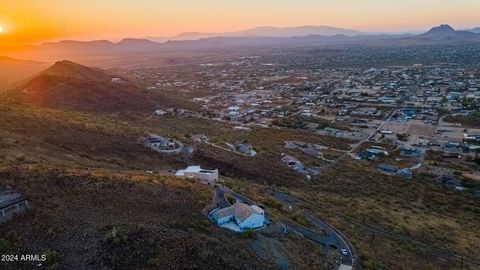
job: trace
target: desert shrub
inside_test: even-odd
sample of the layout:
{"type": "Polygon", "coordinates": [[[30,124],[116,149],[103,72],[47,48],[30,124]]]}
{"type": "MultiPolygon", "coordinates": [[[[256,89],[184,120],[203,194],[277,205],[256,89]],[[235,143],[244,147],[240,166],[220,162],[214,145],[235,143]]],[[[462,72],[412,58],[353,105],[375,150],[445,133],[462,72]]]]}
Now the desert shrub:
{"type": "Polygon", "coordinates": [[[107,242],[108,243],[113,245],[116,246],[120,245],[122,243],[127,241],[127,237],[123,232],[121,228],[119,227],[114,226],[110,232],[106,235],[105,239],[107,242]]]}
{"type": "Polygon", "coordinates": [[[296,212],[290,215],[290,217],[291,219],[297,223],[298,223],[304,226],[308,226],[309,224],[308,222],[304,216],[301,212],[296,212]]]}
{"type": "Polygon", "coordinates": [[[46,258],[46,262],[45,262],[48,267],[48,269],[59,269],[60,264],[59,261],[59,255],[56,251],[52,250],[49,250],[45,252],[46,258]]]}
{"type": "Polygon", "coordinates": [[[255,231],[249,230],[245,231],[243,231],[241,235],[243,238],[254,239],[256,238],[256,234],[255,231]]]}
{"type": "Polygon", "coordinates": [[[152,267],[159,267],[161,265],[162,261],[160,258],[149,258],[147,262],[147,266],[152,267]]]}
{"type": "Polygon", "coordinates": [[[209,257],[213,255],[213,252],[211,250],[203,248],[198,251],[198,255],[201,260],[206,261],[207,261],[209,257]]]}
{"type": "Polygon", "coordinates": [[[276,200],[271,198],[266,198],[262,200],[263,204],[264,204],[268,207],[274,209],[281,210],[282,208],[282,204],[276,200]]]}
{"type": "Polygon", "coordinates": [[[0,253],[4,253],[4,252],[8,251],[11,245],[9,241],[3,238],[1,238],[0,241],[0,253]]]}
{"type": "Polygon", "coordinates": [[[236,200],[234,199],[236,198],[234,198],[230,195],[227,194],[225,195],[227,200],[229,204],[234,204],[236,200]]]}

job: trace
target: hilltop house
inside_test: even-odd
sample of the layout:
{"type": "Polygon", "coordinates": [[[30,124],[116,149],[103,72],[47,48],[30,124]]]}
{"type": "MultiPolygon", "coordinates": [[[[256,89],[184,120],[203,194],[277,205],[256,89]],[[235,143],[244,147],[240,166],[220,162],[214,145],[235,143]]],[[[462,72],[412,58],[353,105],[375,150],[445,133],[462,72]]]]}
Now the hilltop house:
{"type": "Polygon", "coordinates": [[[13,191],[0,191],[0,212],[1,210],[0,218],[0,222],[10,219],[15,213],[20,213],[25,211],[29,207],[27,199],[21,194],[17,192],[13,191]]]}
{"type": "Polygon", "coordinates": [[[413,175],[413,174],[410,168],[401,169],[395,166],[386,164],[379,164],[381,165],[377,166],[377,169],[380,173],[393,176],[400,176],[406,179],[412,179],[413,175]]]}
{"type": "Polygon", "coordinates": [[[246,204],[237,201],[231,206],[226,208],[220,209],[212,213],[212,219],[220,226],[231,222],[235,223],[241,231],[257,229],[263,227],[265,223],[265,218],[263,209],[255,205],[250,206],[246,204]]]}
{"type": "Polygon", "coordinates": [[[384,154],[382,155],[389,156],[389,154],[384,148],[375,146],[373,146],[367,149],[366,150],[366,151],[375,155],[384,154]]]}
{"type": "Polygon", "coordinates": [[[177,140],[171,138],[167,138],[157,135],[150,135],[145,141],[145,146],[149,147],[151,149],[160,153],[167,154],[177,154],[181,152],[184,147],[183,143],[177,140]]]}
{"type": "Polygon", "coordinates": [[[437,181],[447,187],[454,188],[458,191],[462,191],[464,188],[462,185],[462,184],[461,180],[449,175],[445,175],[437,177],[437,181]]]}
{"type": "Polygon", "coordinates": [[[420,150],[413,148],[401,148],[400,151],[400,156],[404,157],[408,157],[413,158],[420,157],[421,155],[422,154],[420,150]]]}
{"type": "Polygon", "coordinates": [[[189,166],[188,168],[180,170],[177,171],[175,175],[177,177],[181,177],[200,180],[202,181],[213,182],[218,181],[218,169],[212,170],[203,169],[199,166],[189,166]]]}
{"type": "Polygon", "coordinates": [[[398,169],[398,168],[392,165],[384,164],[380,164],[377,168],[378,171],[384,174],[391,175],[395,175],[397,173],[398,169]]]}
{"type": "Polygon", "coordinates": [[[356,160],[370,160],[370,161],[375,159],[376,157],[377,156],[373,153],[368,151],[360,151],[355,157],[356,160]]]}
{"type": "Polygon", "coordinates": [[[167,114],[167,112],[159,109],[160,110],[155,110],[154,113],[155,115],[162,116],[167,114]]]}

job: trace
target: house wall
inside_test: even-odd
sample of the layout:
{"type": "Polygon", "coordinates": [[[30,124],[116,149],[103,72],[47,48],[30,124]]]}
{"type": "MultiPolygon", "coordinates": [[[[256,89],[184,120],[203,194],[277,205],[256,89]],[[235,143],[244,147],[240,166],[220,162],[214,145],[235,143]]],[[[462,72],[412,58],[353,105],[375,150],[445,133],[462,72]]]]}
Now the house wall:
{"type": "Polygon", "coordinates": [[[219,225],[229,222],[233,219],[233,216],[225,216],[227,217],[223,217],[216,220],[217,224],[219,225]]]}
{"type": "Polygon", "coordinates": [[[195,179],[206,181],[213,182],[218,180],[218,171],[215,172],[217,173],[208,174],[192,172],[186,172],[184,173],[185,177],[190,178],[197,178],[195,179]]]}
{"type": "Polygon", "coordinates": [[[255,229],[259,228],[263,226],[265,222],[265,218],[263,215],[257,214],[252,214],[250,217],[242,222],[237,221],[238,226],[243,230],[254,229],[255,229]]]}

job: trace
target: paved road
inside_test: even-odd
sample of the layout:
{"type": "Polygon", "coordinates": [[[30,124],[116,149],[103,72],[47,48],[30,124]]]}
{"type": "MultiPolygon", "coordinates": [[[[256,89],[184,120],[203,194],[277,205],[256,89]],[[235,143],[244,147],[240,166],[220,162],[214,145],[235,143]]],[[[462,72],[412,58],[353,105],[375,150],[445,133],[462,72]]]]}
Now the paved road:
{"type": "Polygon", "coordinates": [[[350,266],[353,266],[353,259],[351,254],[350,249],[346,243],[341,240],[341,237],[337,236],[335,232],[331,231],[328,227],[318,226],[318,227],[330,232],[323,235],[320,234],[302,226],[287,220],[282,220],[282,224],[289,230],[300,234],[307,239],[317,243],[327,248],[335,248],[339,250],[343,249],[347,249],[348,253],[346,256],[340,255],[342,260],[342,264],[350,266]]]}
{"type": "MultiPolygon", "coordinates": [[[[331,247],[336,248],[340,251],[342,249],[347,249],[347,256],[340,254],[342,261],[339,269],[352,269],[354,264],[354,256],[353,249],[346,238],[329,224],[319,219],[312,214],[307,212],[304,212],[305,217],[316,227],[324,231],[325,234],[318,233],[286,219],[282,220],[281,224],[288,230],[298,233],[304,236],[305,238],[317,243],[327,248],[331,247]]],[[[237,200],[252,205],[257,203],[246,197],[240,194],[236,193],[225,187],[219,186],[215,188],[215,198],[216,202],[220,208],[226,207],[230,205],[226,199],[225,194],[228,194],[237,200]]],[[[285,193],[277,192],[273,192],[273,195],[279,200],[285,203],[292,204],[299,201],[298,199],[285,193]]]]}
{"type": "MultiPolygon", "coordinates": [[[[302,235],[306,238],[322,245],[325,247],[333,247],[339,250],[343,249],[347,249],[347,256],[340,254],[344,268],[348,268],[347,266],[353,267],[354,263],[354,252],[353,248],[345,237],[337,230],[327,223],[314,216],[311,212],[303,211],[305,218],[315,226],[315,227],[324,231],[326,235],[321,235],[304,227],[286,220],[282,221],[286,228],[302,235]]],[[[281,202],[289,204],[294,204],[298,202],[297,198],[281,192],[274,192],[274,197],[281,202]]]]}
{"type": "Polygon", "coordinates": [[[342,160],[348,156],[352,156],[353,152],[360,146],[364,143],[370,141],[370,139],[374,137],[378,132],[382,130],[385,124],[386,123],[391,120],[391,119],[397,110],[396,109],[392,109],[387,115],[385,118],[375,130],[375,131],[368,135],[365,139],[361,140],[356,143],[352,145],[351,149],[345,152],[338,158],[332,162],[322,167],[323,170],[327,169],[342,161],[342,160]]]}
{"type": "Polygon", "coordinates": [[[243,153],[229,148],[223,147],[219,145],[211,143],[207,141],[202,140],[201,142],[208,145],[225,151],[234,153],[240,155],[248,157],[254,157],[254,156],[243,153]]]}
{"type": "Polygon", "coordinates": [[[348,155],[354,152],[358,146],[362,145],[362,144],[371,140],[377,133],[381,131],[386,123],[389,122],[397,110],[396,109],[392,109],[387,115],[384,120],[381,121],[380,125],[376,128],[374,132],[373,132],[363,140],[360,141],[352,147],[352,149],[346,153],[348,155]]]}
{"type": "Polygon", "coordinates": [[[345,248],[347,251],[347,255],[341,255],[342,260],[342,264],[353,266],[354,262],[353,253],[352,251],[353,249],[349,244],[347,240],[335,229],[327,223],[319,219],[312,214],[308,212],[304,212],[304,216],[316,227],[321,229],[325,231],[327,235],[332,242],[330,243],[336,243],[336,247],[340,250],[345,248]]]}
{"type": "MultiPolygon", "coordinates": [[[[390,238],[409,242],[415,245],[421,246],[429,250],[433,254],[437,256],[455,260],[462,262],[462,264],[471,266],[475,268],[475,269],[480,268],[480,261],[471,258],[467,258],[450,252],[433,247],[430,245],[419,240],[408,237],[385,229],[378,226],[362,222],[351,217],[344,215],[340,213],[334,213],[337,215],[352,223],[362,227],[371,231],[375,233],[379,233],[390,238]]],[[[290,202],[301,202],[305,203],[314,208],[331,213],[332,211],[314,203],[303,198],[281,193],[280,191],[275,191],[275,198],[281,201],[283,200],[280,198],[289,198],[290,202]]],[[[357,259],[354,263],[355,268],[361,268],[361,264],[355,262],[359,259],[356,256],[356,251],[352,248],[352,253],[353,257],[357,259]]],[[[345,237],[342,238],[348,243],[348,239],[345,237]]],[[[336,231],[340,234],[342,233],[336,231]]]]}
{"type": "Polygon", "coordinates": [[[297,198],[296,198],[293,196],[289,195],[285,193],[274,191],[273,192],[273,196],[280,201],[287,203],[294,203],[298,202],[297,198]]]}
{"type": "Polygon", "coordinates": [[[444,118],[445,119],[448,116],[464,116],[466,115],[461,113],[457,113],[455,114],[449,114],[445,115],[440,118],[439,118],[438,122],[438,126],[446,126],[459,128],[463,127],[456,124],[458,123],[445,122],[444,118]]]}
{"type": "Polygon", "coordinates": [[[234,192],[225,187],[218,187],[223,193],[227,193],[237,200],[244,203],[251,205],[253,205],[257,204],[257,203],[242,195],[234,192]]]}
{"type": "Polygon", "coordinates": [[[224,208],[230,206],[230,205],[225,195],[225,191],[223,188],[219,187],[215,187],[215,202],[219,208],[224,208]]]}
{"type": "Polygon", "coordinates": [[[292,222],[288,220],[285,219],[280,222],[287,228],[287,232],[289,230],[293,231],[302,235],[306,238],[323,246],[326,248],[332,247],[334,248],[338,248],[339,243],[335,237],[331,235],[322,235],[319,233],[311,230],[298,224],[292,222]]]}

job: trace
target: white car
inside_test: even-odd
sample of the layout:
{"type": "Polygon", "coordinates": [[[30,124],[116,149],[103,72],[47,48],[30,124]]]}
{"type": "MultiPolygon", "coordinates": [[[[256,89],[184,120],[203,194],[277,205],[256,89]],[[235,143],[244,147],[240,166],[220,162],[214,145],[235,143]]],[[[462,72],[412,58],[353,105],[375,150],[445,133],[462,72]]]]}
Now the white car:
{"type": "Polygon", "coordinates": [[[347,256],[348,254],[348,253],[347,249],[343,248],[341,249],[341,253],[343,256],[347,256]]]}

